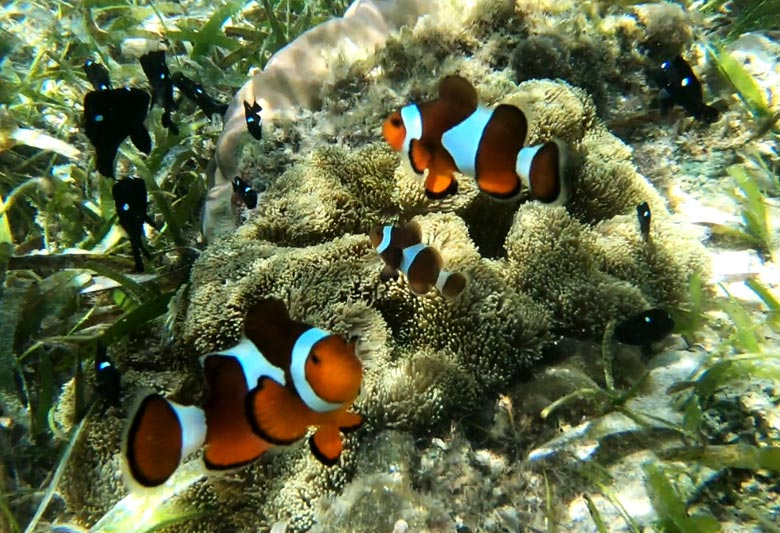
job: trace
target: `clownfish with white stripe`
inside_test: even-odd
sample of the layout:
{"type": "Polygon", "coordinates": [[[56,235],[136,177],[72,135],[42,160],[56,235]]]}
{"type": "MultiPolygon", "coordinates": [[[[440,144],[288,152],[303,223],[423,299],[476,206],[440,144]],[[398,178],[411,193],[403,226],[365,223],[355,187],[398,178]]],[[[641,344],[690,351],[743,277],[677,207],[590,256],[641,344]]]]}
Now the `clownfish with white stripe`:
{"type": "Polygon", "coordinates": [[[489,108],[479,105],[476,91],[470,82],[459,76],[447,76],[440,82],[438,99],[418,104],[412,103],[391,114],[383,123],[383,136],[390,146],[407,157],[414,171],[421,175],[428,171],[425,181],[425,192],[429,199],[440,199],[457,192],[456,172],[475,178],[479,189],[497,199],[509,200],[515,198],[524,186],[529,189],[531,198],[550,205],[562,205],[567,201],[569,188],[565,173],[567,151],[565,143],[555,139],[535,146],[525,146],[528,130],[528,122],[523,111],[512,105],[504,104],[489,108]]]}
{"type": "Polygon", "coordinates": [[[125,469],[132,483],[146,487],[156,487],[166,482],[174,473],[183,459],[203,446],[203,459],[207,469],[213,471],[232,469],[251,463],[276,444],[290,444],[304,437],[311,426],[317,428],[308,441],[312,452],[323,464],[332,465],[337,462],[343,449],[341,434],[359,428],[363,418],[349,409],[360,391],[363,367],[355,354],[355,346],[342,338],[290,318],[286,307],[280,300],[268,299],[257,303],[248,310],[245,322],[245,333],[240,342],[231,348],[204,356],[202,361],[209,392],[208,399],[202,407],[180,405],[157,394],[146,395],[138,404],[128,424],[123,442],[125,469]]]}
{"type": "Polygon", "coordinates": [[[385,264],[380,276],[381,281],[396,278],[401,271],[407,278],[411,291],[416,295],[426,294],[435,286],[446,300],[456,299],[466,287],[467,279],[463,274],[442,270],[443,261],[437,250],[421,242],[421,230],[417,224],[410,223],[402,226],[384,225],[375,226],[369,234],[370,241],[385,264]]]}

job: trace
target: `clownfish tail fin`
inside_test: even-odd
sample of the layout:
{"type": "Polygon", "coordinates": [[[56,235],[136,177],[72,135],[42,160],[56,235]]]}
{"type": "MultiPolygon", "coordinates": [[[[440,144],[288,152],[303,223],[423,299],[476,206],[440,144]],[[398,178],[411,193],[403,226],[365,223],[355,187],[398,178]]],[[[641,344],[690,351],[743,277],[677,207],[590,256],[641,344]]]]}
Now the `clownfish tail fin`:
{"type": "Polygon", "coordinates": [[[568,199],[569,187],[566,175],[566,165],[568,157],[568,147],[562,140],[554,139],[542,144],[523,147],[518,154],[516,162],[516,172],[530,192],[531,198],[551,206],[564,205],[568,199]]]}
{"type": "Polygon", "coordinates": [[[441,270],[436,283],[436,287],[438,290],[446,300],[452,300],[458,297],[465,289],[468,284],[468,280],[465,275],[444,270],[441,270]]]}
{"type": "Polygon", "coordinates": [[[194,406],[183,406],[165,399],[161,395],[154,393],[145,396],[138,402],[130,418],[123,441],[123,454],[129,480],[145,487],[155,487],[163,484],[171,477],[185,457],[201,448],[205,440],[206,432],[206,422],[203,410],[194,406]]]}

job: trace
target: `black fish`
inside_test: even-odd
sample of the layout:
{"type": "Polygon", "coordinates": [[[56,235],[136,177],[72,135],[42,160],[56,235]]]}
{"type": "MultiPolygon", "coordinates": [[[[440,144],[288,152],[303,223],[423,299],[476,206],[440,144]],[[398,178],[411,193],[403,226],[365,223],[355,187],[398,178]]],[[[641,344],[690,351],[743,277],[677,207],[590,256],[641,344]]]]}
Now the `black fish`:
{"type": "Polygon", "coordinates": [[[261,107],[256,101],[251,105],[246,101],[244,101],[245,117],[247,128],[252,137],[259,141],[262,135],[261,120],[260,112],[263,111],[261,107]]]}
{"type": "Polygon", "coordinates": [[[201,85],[188,78],[179,72],[173,74],[172,80],[175,85],[187,98],[195,102],[197,105],[209,119],[215,114],[222,116],[226,113],[229,105],[219,103],[207,95],[201,85]]]}
{"type": "Polygon", "coordinates": [[[173,95],[173,84],[170,72],[166,63],[165,52],[161,50],[147,53],[139,58],[142,68],[148,79],[152,89],[152,107],[155,103],[159,103],[163,106],[162,125],[175,135],[179,133],[178,127],[173,122],[171,118],[171,113],[175,106],[173,95]]]}
{"type": "Polygon", "coordinates": [[[239,177],[235,177],[232,182],[233,189],[234,193],[238,195],[249,209],[254,209],[257,204],[258,194],[251,186],[239,177]]]}
{"type": "Polygon", "coordinates": [[[114,178],[114,162],[119,145],[129,136],[136,148],[148,155],[151,150],[152,142],[144,123],[149,105],[149,95],[140,89],[132,88],[121,88],[88,92],[84,99],[84,118],[86,134],[96,150],[96,165],[99,172],[106,177],[114,178]]]}
{"type": "Polygon", "coordinates": [[[663,113],[667,113],[675,105],[679,105],[695,118],[707,123],[714,123],[719,117],[719,111],[715,108],[704,103],[702,85],[693,72],[690,66],[680,55],[663,63],[658,78],[658,82],[661,88],[660,96],[663,113]]]}
{"type": "Polygon", "coordinates": [[[656,308],[644,311],[632,316],[618,324],[615,328],[614,333],[614,337],[620,342],[626,344],[639,346],[648,345],[664,338],[672,332],[675,324],[671,316],[665,310],[656,308]]]}
{"type": "Polygon", "coordinates": [[[105,90],[111,90],[112,86],[110,81],[109,72],[105,66],[88,58],[83,66],[83,68],[89,81],[96,91],[105,90]]]}
{"type": "Polygon", "coordinates": [[[643,202],[637,205],[636,209],[640,230],[644,240],[647,241],[649,237],[650,232],[651,216],[651,211],[647,202],[643,202]]]}
{"type": "Polygon", "coordinates": [[[109,404],[116,406],[120,405],[121,384],[120,373],[108,357],[106,346],[99,342],[97,343],[97,353],[95,357],[96,386],[97,390],[109,404]]]}
{"type": "Polygon", "coordinates": [[[157,227],[147,213],[147,190],[143,178],[128,177],[116,182],[111,190],[114,199],[119,222],[126,232],[130,241],[135,264],[135,272],[145,272],[141,256],[142,252],[147,258],[151,258],[149,252],[144,248],[142,240],[143,230],[143,224],[146,223],[155,228],[157,227]]]}

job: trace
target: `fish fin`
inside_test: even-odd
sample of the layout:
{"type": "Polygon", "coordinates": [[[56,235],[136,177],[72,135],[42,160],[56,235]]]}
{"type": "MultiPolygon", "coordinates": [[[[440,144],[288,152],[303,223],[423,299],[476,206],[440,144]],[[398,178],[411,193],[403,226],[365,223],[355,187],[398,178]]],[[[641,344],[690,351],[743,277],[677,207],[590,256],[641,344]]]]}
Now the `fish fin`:
{"type": "Polygon", "coordinates": [[[478,103],[478,96],[475,88],[469,81],[462,77],[457,75],[451,75],[442,79],[439,85],[439,98],[450,101],[466,107],[467,109],[476,110],[478,103]]]}
{"type": "Polygon", "coordinates": [[[314,456],[322,463],[327,466],[332,466],[336,464],[343,450],[343,442],[338,427],[334,425],[322,425],[309,439],[309,446],[314,456]]]}
{"type": "Polygon", "coordinates": [[[399,274],[398,270],[393,268],[389,265],[385,265],[385,266],[380,272],[380,281],[384,283],[390,280],[394,280],[398,279],[399,274]]]}
{"type": "Polygon", "coordinates": [[[133,144],[137,149],[147,155],[151,152],[152,146],[152,141],[149,133],[142,122],[141,124],[130,129],[130,137],[133,144]]]}
{"type": "Polygon", "coordinates": [[[410,241],[409,245],[417,244],[422,241],[422,229],[419,223],[415,221],[410,221],[404,225],[404,229],[409,233],[411,241],[410,241]]]}
{"type": "Polygon", "coordinates": [[[201,409],[193,406],[183,406],[167,400],[154,392],[142,398],[132,412],[123,442],[123,453],[131,480],[145,487],[154,487],[165,483],[175,471],[183,458],[200,448],[204,442],[206,431],[205,415],[201,409]]]}
{"type": "Polygon", "coordinates": [[[465,275],[442,270],[440,273],[435,286],[446,300],[452,300],[456,298],[461,294],[468,284],[468,280],[465,275]]]}
{"type": "Polygon", "coordinates": [[[286,388],[264,375],[258,381],[258,386],[246,395],[245,404],[246,414],[254,433],[269,443],[282,445],[291,444],[304,436],[308,427],[311,413],[303,402],[286,388]]]}
{"type": "Polygon", "coordinates": [[[134,261],[135,271],[137,273],[142,273],[145,271],[142,258],[142,252],[148,257],[150,256],[143,246],[141,242],[140,237],[133,237],[128,233],[129,238],[131,246],[131,249],[134,261]]]}
{"type": "Polygon", "coordinates": [[[430,199],[441,199],[456,193],[458,189],[457,182],[454,176],[454,171],[439,163],[440,158],[436,158],[431,162],[425,182],[425,194],[430,199]]]}
{"type": "Polygon", "coordinates": [[[347,433],[355,431],[361,427],[364,421],[362,416],[358,413],[348,412],[346,411],[339,414],[338,422],[337,422],[339,430],[344,433],[347,433]]]}
{"type": "Polygon", "coordinates": [[[418,139],[412,139],[410,143],[409,154],[409,161],[414,172],[421,175],[429,166],[431,158],[431,153],[425,145],[418,139]]]}
{"type": "Polygon", "coordinates": [[[524,147],[518,155],[517,173],[529,187],[531,197],[547,205],[562,205],[567,201],[569,187],[566,177],[565,168],[567,157],[567,147],[562,141],[553,140],[539,145],[524,147]]]}

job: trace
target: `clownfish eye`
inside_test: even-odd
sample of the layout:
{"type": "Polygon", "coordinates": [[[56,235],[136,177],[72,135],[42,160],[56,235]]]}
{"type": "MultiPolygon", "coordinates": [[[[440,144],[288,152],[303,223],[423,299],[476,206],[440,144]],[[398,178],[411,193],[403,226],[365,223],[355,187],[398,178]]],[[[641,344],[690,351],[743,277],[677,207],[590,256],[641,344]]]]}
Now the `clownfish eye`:
{"type": "Polygon", "coordinates": [[[399,128],[403,126],[403,123],[401,118],[397,116],[395,116],[390,119],[390,121],[393,127],[399,128]]]}
{"type": "Polygon", "coordinates": [[[320,360],[315,353],[312,353],[311,356],[311,360],[313,364],[319,364],[320,362],[320,360]]]}

